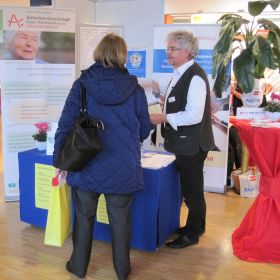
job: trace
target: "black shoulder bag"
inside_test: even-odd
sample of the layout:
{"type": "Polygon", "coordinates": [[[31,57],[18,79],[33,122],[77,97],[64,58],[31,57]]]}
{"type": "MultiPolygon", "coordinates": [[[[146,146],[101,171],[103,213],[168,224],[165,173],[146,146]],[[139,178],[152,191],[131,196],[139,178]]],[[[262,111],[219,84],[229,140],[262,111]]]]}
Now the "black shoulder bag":
{"type": "Polygon", "coordinates": [[[81,110],[74,124],[73,128],[67,137],[63,146],[61,152],[56,161],[54,166],[62,170],[72,171],[75,172],[81,170],[90,160],[94,158],[97,153],[101,151],[102,147],[99,137],[98,133],[98,129],[104,129],[103,122],[100,120],[90,119],[86,110],[86,92],[85,88],[81,83],[82,101],[82,105],[81,110]]]}

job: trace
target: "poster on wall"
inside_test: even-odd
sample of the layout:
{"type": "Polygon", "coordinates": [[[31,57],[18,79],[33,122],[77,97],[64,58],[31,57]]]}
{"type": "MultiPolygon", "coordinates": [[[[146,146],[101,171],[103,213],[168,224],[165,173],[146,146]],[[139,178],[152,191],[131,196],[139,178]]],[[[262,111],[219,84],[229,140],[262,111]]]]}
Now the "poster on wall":
{"type": "MultiPolygon", "coordinates": [[[[218,38],[219,34],[220,26],[215,24],[205,25],[199,24],[201,25],[164,25],[156,26],[154,32],[154,51],[153,74],[153,93],[164,96],[171,78],[173,72],[173,68],[168,62],[165,51],[166,47],[166,39],[169,32],[177,30],[185,30],[190,31],[198,38],[199,44],[199,53],[195,59],[195,60],[204,70],[207,75],[210,85],[211,95],[212,125],[216,147],[214,151],[210,151],[205,162],[204,174],[205,182],[205,191],[210,191],[224,193],[226,181],[227,162],[228,132],[229,104],[229,88],[223,93],[221,98],[217,98],[213,90],[214,81],[211,76],[212,68],[213,48],[218,38]]],[[[156,148],[163,151],[163,141],[158,128],[156,148]]]]}
{"type": "Polygon", "coordinates": [[[18,152],[35,148],[35,142],[32,137],[36,130],[35,123],[42,122],[52,123],[58,120],[66,98],[75,78],[75,12],[71,10],[61,10],[34,8],[18,8],[8,7],[0,10],[2,17],[0,37],[0,62],[2,122],[3,155],[4,163],[4,183],[6,200],[16,200],[19,194],[18,177],[18,152]]]}
{"type": "Polygon", "coordinates": [[[146,49],[139,49],[133,48],[135,49],[128,49],[128,54],[127,58],[126,67],[130,74],[135,76],[138,78],[146,78],[146,49]]]}
{"type": "Polygon", "coordinates": [[[96,47],[100,41],[106,34],[110,33],[114,33],[123,37],[124,35],[124,29],[122,26],[104,25],[82,24],[80,24],[78,31],[78,68],[77,66],[78,71],[77,75],[80,76],[80,71],[86,69],[91,66],[94,62],[93,53],[96,47]]]}

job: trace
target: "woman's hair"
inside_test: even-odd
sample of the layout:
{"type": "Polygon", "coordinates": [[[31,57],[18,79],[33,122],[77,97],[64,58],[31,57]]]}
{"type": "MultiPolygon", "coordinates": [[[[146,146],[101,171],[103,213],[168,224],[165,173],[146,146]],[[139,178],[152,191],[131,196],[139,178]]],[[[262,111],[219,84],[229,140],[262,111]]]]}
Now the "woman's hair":
{"type": "Polygon", "coordinates": [[[100,63],[105,67],[112,67],[117,66],[124,70],[127,56],[127,47],[125,42],[123,38],[115,34],[111,33],[109,33],[100,41],[95,50],[93,54],[93,57],[95,61],[100,63]]]}
{"type": "Polygon", "coordinates": [[[199,44],[197,38],[192,34],[194,33],[183,30],[179,30],[177,31],[171,32],[168,34],[167,41],[173,40],[177,42],[178,43],[180,48],[184,49],[189,51],[190,53],[191,58],[195,58],[198,53],[199,49],[199,44]]]}

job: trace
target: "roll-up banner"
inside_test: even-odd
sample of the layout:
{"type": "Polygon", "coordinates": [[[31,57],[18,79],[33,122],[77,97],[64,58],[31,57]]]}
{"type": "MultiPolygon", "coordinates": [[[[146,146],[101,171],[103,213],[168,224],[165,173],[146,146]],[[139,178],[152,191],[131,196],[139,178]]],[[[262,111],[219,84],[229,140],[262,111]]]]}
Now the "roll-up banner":
{"type": "MultiPolygon", "coordinates": [[[[195,59],[195,60],[205,71],[209,80],[211,92],[212,125],[214,133],[216,147],[214,151],[210,151],[205,162],[204,171],[204,179],[205,191],[224,193],[225,191],[227,166],[228,134],[229,100],[229,88],[225,91],[223,93],[221,98],[216,98],[213,88],[214,81],[211,76],[212,70],[213,48],[218,39],[219,35],[220,26],[215,24],[200,24],[198,25],[192,24],[186,25],[163,25],[155,26],[154,33],[154,51],[153,74],[153,82],[157,88],[154,92],[158,94],[165,95],[165,93],[173,72],[173,67],[168,62],[165,51],[166,47],[166,39],[169,32],[177,30],[186,30],[191,32],[198,38],[199,44],[199,53],[195,59]]],[[[157,149],[163,149],[163,140],[158,132],[157,139],[157,149]]],[[[228,71],[228,75],[230,75],[230,71],[228,71]]]]}
{"type": "Polygon", "coordinates": [[[18,161],[17,156],[18,152],[35,148],[35,143],[32,136],[36,131],[35,123],[42,122],[57,122],[65,101],[75,77],[75,42],[76,16],[74,10],[69,10],[45,8],[24,8],[8,7],[0,9],[0,67],[2,122],[4,177],[5,196],[6,200],[15,200],[19,197],[18,179],[18,161]]]}

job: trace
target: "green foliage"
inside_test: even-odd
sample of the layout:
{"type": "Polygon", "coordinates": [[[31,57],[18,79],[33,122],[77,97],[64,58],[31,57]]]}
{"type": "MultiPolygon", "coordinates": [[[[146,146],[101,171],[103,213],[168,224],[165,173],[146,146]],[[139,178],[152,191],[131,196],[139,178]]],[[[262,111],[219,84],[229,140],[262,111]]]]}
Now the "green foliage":
{"type": "Polygon", "coordinates": [[[265,112],[266,111],[273,112],[280,112],[280,102],[278,101],[270,100],[272,101],[268,101],[267,104],[268,105],[264,107],[265,112]]]}
{"type": "Polygon", "coordinates": [[[233,61],[233,71],[237,82],[243,93],[252,92],[254,85],[254,79],[263,77],[265,68],[275,69],[280,66],[280,31],[279,27],[269,20],[263,18],[257,19],[255,17],[261,14],[264,9],[269,5],[275,10],[280,5],[280,0],[271,0],[269,1],[248,1],[248,11],[253,17],[251,21],[243,18],[239,15],[231,13],[223,15],[218,21],[221,25],[220,36],[214,48],[213,66],[212,75],[213,78],[219,77],[215,82],[214,89],[217,96],[220,97],[225,87],[225,69],[227,65],[231,60],[232,54],[238,49],[240,53],[233,61]],[[256,31],[264,31],[268,33],[266,38],[256,31]]]}
{"type": "Polygon", "coordinates": [[[32,135],[33,139],[38,141],[39,142],[45,142],[47,139],[47,133],[37,133],[32,135]]]}

